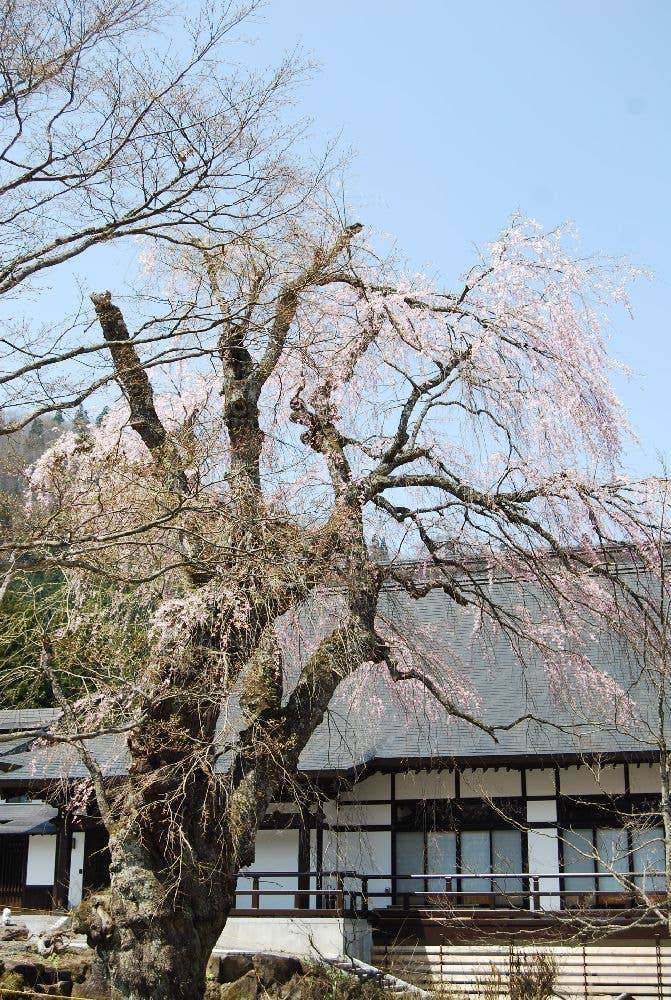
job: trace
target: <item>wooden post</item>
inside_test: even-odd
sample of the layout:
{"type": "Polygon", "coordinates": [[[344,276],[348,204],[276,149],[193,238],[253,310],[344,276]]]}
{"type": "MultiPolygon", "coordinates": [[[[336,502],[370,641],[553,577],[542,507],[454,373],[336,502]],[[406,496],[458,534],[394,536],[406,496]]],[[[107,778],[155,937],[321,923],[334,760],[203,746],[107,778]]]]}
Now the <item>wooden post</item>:
{"type": "Polygon", "coordinates": [[[259,876],[253,874],[252,879],[252,909],[260,909],[260,881],[259,876]]]}
{"type": "Polygon", "coordinates": [[[337,873],[336,877],[336,881],[337,891],[339,902],[339,909],[340,915],[344,915],[345,904],[344,897],[344,881],[343,877],[341,873],[337,873]]]}
{"type": "Polygon", "coordinates": [[[540,896],[540,881],[538,876],[534,876],[532,879],[532,893],[533,907],[534,911],[538,911],[541,909],[540,896]]]}
{"type": "Polygon", "coordinates": [[[311,869],[310,858],[310,824],[311,818],[308,810],[302,809],[298,837],[298,870],[297,887],[299,891],[295,894],[294,901],[295,909],[311,909],[310,884],[310,878],[309,873],[311,869]]]}
{"type": "Polygon", "coordinates": [[[54,907],[67,909],[68,905],[71,854],[72,848],[72,834],[70,816],[60,808],[57,820],[55,872],[53,899],[54,907]]]}

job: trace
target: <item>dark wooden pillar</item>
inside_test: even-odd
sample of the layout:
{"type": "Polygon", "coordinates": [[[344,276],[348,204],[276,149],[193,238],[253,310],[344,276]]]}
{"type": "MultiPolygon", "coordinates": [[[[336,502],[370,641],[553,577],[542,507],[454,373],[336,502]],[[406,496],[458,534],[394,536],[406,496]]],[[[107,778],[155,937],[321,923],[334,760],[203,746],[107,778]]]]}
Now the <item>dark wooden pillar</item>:
{"type": "Polygon", "coordinates": [[[312,903],[309,893],[305,891],[310,889],[310,878],[308,873],[310,869],[310,837],[311,817],[308,809],[301,809],[300,818],[298,849],[298,889],[303,891],[298,893],[296,897],[296,907],[300,909],[309,909],[312,903]]]}
{"type": "Polygon", "coordinates": [[[62,908],[68,908],[69,881],[72,844],[72,828],[69,814],[60,809],[59,813],[57,831],[55,872],[53,902],[55,907],[62,908]]]}

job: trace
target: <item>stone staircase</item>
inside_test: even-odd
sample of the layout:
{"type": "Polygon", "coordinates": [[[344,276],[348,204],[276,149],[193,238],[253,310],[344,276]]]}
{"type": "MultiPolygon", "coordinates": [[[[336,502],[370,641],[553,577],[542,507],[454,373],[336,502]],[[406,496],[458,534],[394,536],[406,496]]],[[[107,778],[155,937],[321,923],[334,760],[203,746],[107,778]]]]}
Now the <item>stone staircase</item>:
{"type": "Polygon", "coordinates": [[[345,973],[357,977],[361,982],[376,981],[388,992],[399,994],[413,994],[419,1000],[423,998],[427,1000],[433,996],[430,992],[414,985],[404,980],[383,971],[358,959],[346,957],[348,958],[324,959],[325,963],[345,973]]]}

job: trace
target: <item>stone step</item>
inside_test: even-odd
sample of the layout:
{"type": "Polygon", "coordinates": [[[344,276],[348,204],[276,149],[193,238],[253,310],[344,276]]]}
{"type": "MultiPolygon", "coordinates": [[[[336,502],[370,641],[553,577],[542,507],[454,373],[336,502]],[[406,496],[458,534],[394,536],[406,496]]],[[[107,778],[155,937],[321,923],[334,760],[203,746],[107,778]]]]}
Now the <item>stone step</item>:
{"type": "Polygon", "coordinates": [[[342,958],[340,959],[327,959],[328,964],[344,972],[354,976],[363,982],[377,980],[388,992],[400,994],[411,993],[416,996],[428,1000],[432,997],[431,993],[408,982],[361,961],[353,958],[342,958]]]}

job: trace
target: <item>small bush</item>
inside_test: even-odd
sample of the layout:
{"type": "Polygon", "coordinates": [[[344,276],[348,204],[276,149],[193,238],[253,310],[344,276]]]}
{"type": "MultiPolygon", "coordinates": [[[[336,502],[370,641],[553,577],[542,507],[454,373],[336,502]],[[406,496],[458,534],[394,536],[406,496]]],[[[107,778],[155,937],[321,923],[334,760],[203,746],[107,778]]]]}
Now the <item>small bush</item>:
{"type": "Polygon", "coordinates": [[[476,979],[478,1000],[550,1000],[554,993],[557,979],[557,966],[553,955],[541,952],[526,954],[511,951],[507,976],[498,966],[492,964],[488,975],[476,979]]]}
{"type": "Polygon", "coordinates": [[[5,991],[18,990],[16,994],[9,992],[2,992],[2,1000],[22,1000],[22,991],[27,990],[27,985],[23,976],[16,972],[7,970],[0,977],[0,987],[5,991]]]}
{"type": "Polygon", "coordinates": [[[516,953],[511,954],[508,992],[511,1000],[549,1000],[555,989],[557,977],[557,966],[553,954],[539,953],[523,955],[516,953]]]}
{"type": "Polygon", "coordinates": [[[500,970],[495,964],[490,965],[490,972],[485,976],[476,978],[476,985],[478,997],[482,1000],[499,1000],[506,995],[506,990],[503,983],[503,977],[500,970]]]}

